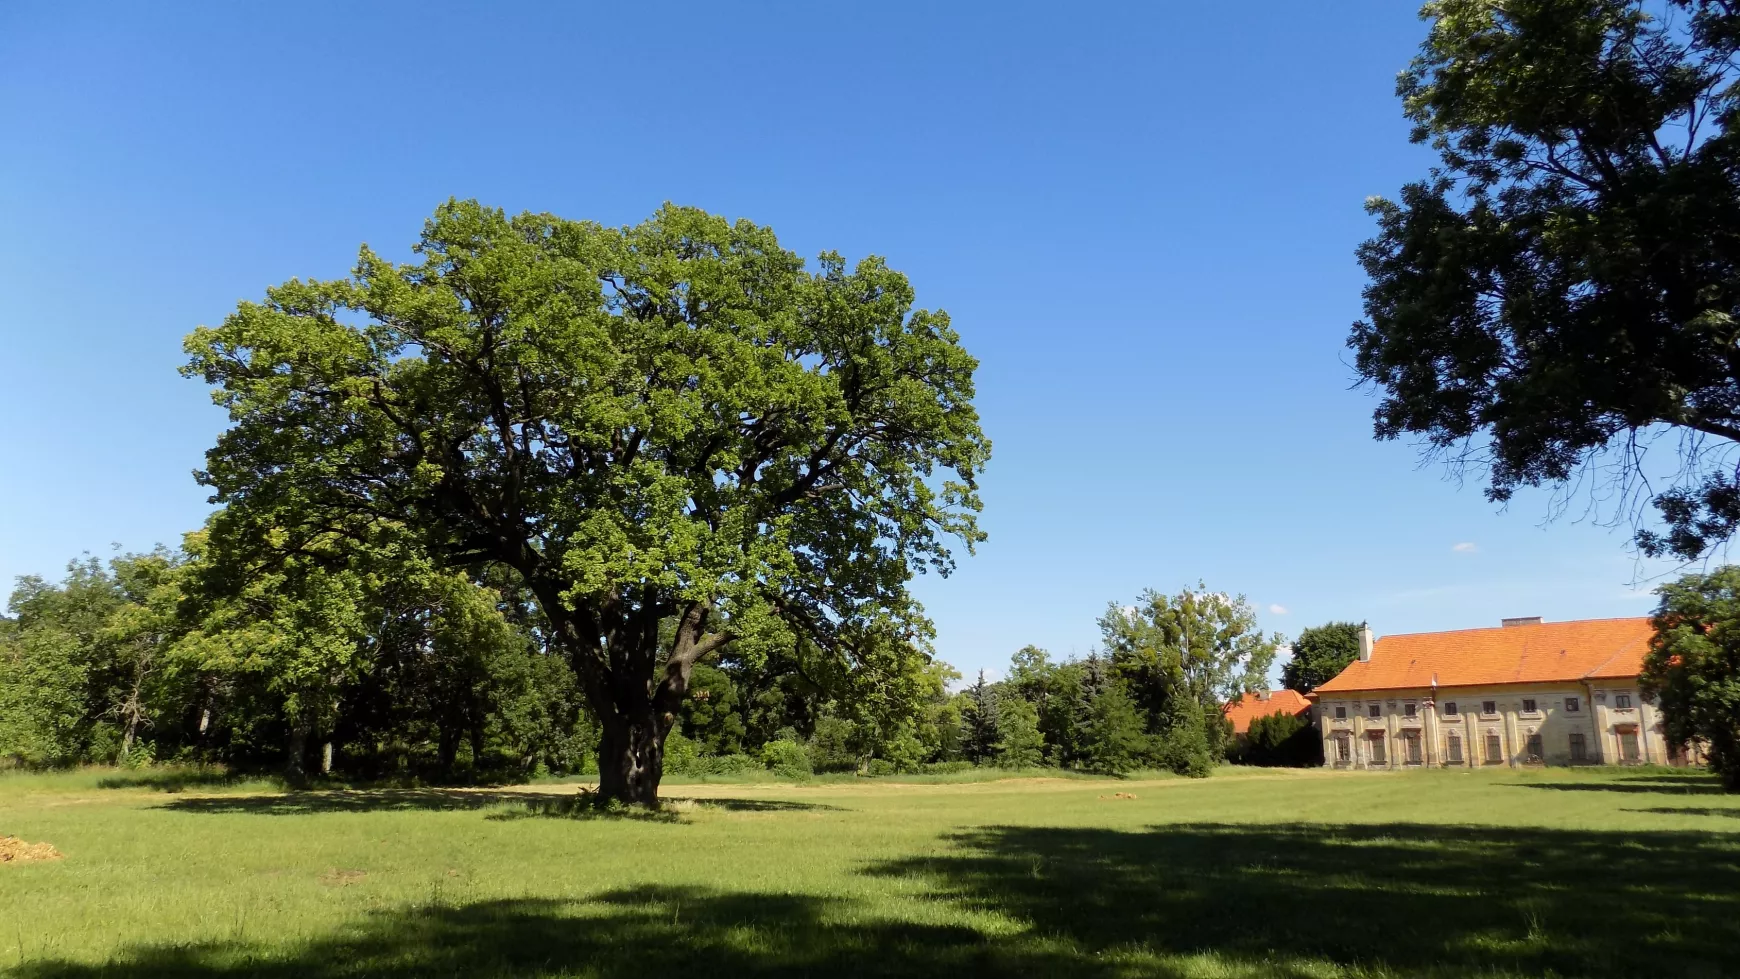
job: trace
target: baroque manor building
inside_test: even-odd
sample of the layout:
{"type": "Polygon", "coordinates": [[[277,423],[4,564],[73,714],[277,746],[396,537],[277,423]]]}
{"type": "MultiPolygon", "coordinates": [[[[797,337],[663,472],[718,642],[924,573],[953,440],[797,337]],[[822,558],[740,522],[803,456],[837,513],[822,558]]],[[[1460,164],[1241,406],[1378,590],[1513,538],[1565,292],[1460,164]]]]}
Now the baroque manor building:
{"type": "Polygon", "coordinates": [[[1383,637],[1374,641],[1369,629],[1362,630],[1358,660],[1312,692],[1328,767],[1369,768],[1675,763],[1682,759],[1670,756],[1656,710],[1642,698],[1637,682],[1652,631],[1647,617],[1544,623],[1538,618],[1506,619],[1501,627],[1383,637]]]}

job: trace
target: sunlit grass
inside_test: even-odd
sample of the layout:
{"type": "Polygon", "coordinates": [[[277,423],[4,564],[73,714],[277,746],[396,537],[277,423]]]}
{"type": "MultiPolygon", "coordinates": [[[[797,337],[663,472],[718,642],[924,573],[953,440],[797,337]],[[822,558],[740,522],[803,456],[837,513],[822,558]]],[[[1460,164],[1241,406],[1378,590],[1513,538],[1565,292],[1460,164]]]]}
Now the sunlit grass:
{"type": "Polygon", "coordinates": [[[1227,769],[1213,778],[1071,779],[977,772],[893,780],[827,777],[796,785],[755,778],[667,786],[668,809],[655,817],[598,812],[562,783],[473,790],[408,787],[288,791],[273,780],[232,780],[222,773],[88,771],[0,775],[0,833],[56,845],[60,862],[0,866],[0,972],[44,976],[782,975],[1361,976],[1732,975],[1740,968],[1740,803],[1704,776],[1671,770],[1368,773],[1227,769]]]}

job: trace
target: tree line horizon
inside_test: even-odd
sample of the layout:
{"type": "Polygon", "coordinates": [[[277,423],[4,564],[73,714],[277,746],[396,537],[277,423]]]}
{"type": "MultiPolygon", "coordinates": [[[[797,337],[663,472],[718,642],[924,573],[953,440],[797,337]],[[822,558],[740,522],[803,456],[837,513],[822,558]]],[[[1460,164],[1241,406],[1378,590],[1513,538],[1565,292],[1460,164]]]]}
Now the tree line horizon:
{"type": "MultiPolygon", "coordinates": [[[[74,560],[61,581],[22,576],[0,623],[0,643],[20,654],[0,662],[0,757],[24,765],[208,763],[308,777],[487,779],[596,774],[600,727],[559,656],[542,638],[530,600],[389,552],[312,592],[316,602],[284,601],[276,578],[248,610],[233,609],[204,531],[188,535],[185,548],[74,560]],[[314,616],[323,633],[301,631],[314,616]]],[[[1060,768],[1115,775],[1149,767],[1202,776],[1230,755],[1257,764],[1305,763],[1298,749],[1241,751],[1221,710],[1244,692],[1265,688],[1281,635],[1261,633],[1249,601],[1199,586],[1171,595],[1145,591],[1134,604],[1113,601],[1098,622],[1105,648],[1062,662],[1032,644],[1014,653],[1007,677],[949,689],[962,675],[938,657],[911,657],[895,674],[829,678],[815,675],[788,650],[754,658],[726,655],[694,667],[691,691],[665,740],[666,769],[687,775],[768,768],[792,778],[818,773],[902,774],[972,765],[1060,768]]],[[[1282,675],[1302,693],[1355,658],[1357,626],[1334,623],[1302,632],[1282,675]]],[[[1296,724],[1273,737],[1277,745],[1298,732],[1296,724]]]]}

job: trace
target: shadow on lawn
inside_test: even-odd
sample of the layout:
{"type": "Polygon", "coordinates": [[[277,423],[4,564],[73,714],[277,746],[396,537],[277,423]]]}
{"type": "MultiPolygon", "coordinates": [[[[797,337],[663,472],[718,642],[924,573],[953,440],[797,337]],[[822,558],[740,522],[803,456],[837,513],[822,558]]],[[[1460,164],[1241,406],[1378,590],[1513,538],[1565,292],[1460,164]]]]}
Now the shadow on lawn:
{"type": "Polygon", "coordinates": [[[1637,783],[1653,783],[1706,786],[1712,785],[1720,786],[1719,778],[1712,774],[1701,772],[1683,772],[1681,773],[1649,774],[1635,775],[1623,777],[1618,781],[1637,783]]]}
{"type": "Polygon", "coordinates": [[[671,797],[663,801],[671,808],[656,812],[633,810],[611,811],[594,808],[578,794],[565,795],[430,788],[313,791],[254,796],[222,796],[178,799],[161,805],[160,809],[208,814],[298,815],[343,812],[355,813],[401,811],[457,811],[501,808],[490,819],[544,818],[622,818],[677,822],[686,806],[734,811],[837,811],[836,807],[800,802],[727,798],[689,800],[671,797]]]}
{"type": "Polygon", "coordinates": [[[1708,779],[1669,782],[1665,779],[1643,779],[1639,778],[1606,782],[1534,782],[1512,783],[1515,787],[1557,791],[1622,793],[1664,795],[1721,794],[1725,791],[1719,781],[1708,779]]]}
{"type": "Polygon", "coordinates": [[[1038,935],[1066,937],[1080,953],[1103,952],[1138,944],[1173,952],[1211,951],[1248,965],[1271,962],[1302,971],[1322,961],[1365,971],[1440,975],[1733,976],[1740,954],[1740,834],[1639,832],[1612,833],[1430,825],[1293,826],[1189,825],[1140,833],[1074,829],[995,827],[958,835],[954,853],[887,864],[872,872],[928,879],[941,899],[1029,921],[1038,935]]]}
{"type": "Polygon", "coordinates": [[[1731,818],[1740,819],[1740,808],[1698,807],[1652,807],[1636,809],[1625,809],[1621,811],[1645,813],[1702,816],[1722,816],[1731,818]]]}
{"type": "Polygon", "coordinates": [[[949,913],[978,910],[1028,924],[1020,934],[992,936],[963,925],[902,921],[852,899],[652,887],[614,891],[582,902],[507,900],[379,912],[328,936],[285,948],[227,944],[136,947],[104,966],[54,962],[21,965],[22,979],[143,979],[156,976],[321,979],[366,975],[398,979],[435,975],[496,977],[589,974],[606,979],[686,975],[875,977],[1070,976],[1105,979],[1132,974],[1274,976],[1292,979],[1344,972],[1435,975],[1721,976],[1732,972],[1740,942],[1740,835],[1713,833],[1623,833],[1429,826],[1207,825],[1161,827],[1139,832],[1070,828],[990,827],[955,835],[941,855],[882,863],[865,873],[914,881],[949,913]]]}
{"type": "Polygon", "coordinates": [[[221,787],[262,780],[262,776],[234,773],[218,768],[170,768],[146,769],[103,777],[96,782],[99,789],[149,788],[168,793],[177,793],[190,788],[221,787]]]}

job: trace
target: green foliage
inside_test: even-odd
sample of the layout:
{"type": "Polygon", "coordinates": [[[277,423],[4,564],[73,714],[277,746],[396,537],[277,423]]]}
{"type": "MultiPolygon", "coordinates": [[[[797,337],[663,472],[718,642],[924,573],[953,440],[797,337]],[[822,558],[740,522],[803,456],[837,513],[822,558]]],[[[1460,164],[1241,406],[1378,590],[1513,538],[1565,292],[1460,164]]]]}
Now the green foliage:
{"type": "Polygon", "coordinates": [[[1683,747],[1699,741],[1707,752],[1711,769],[1719,773],[1729,791],[1740,791],[1740,567],[1726,566],[1710,573],[1688,575],[1657,588],[1660,600],[1653,618],[1655,632],[1643,671],[1642,684],[1657,700],[1669,742],[1683,747]]]}
{"type": "Polygon", "coordinates": [[[844,772],[858,769],[860,757],[854,746],[857,742],[856,726],[847,719],[831,715],[825,715],[817,721],[808,746],[813,770],[817,772],[844,772]]]}
{"type": "Polygon", "coordinates": [[[1146,590],[1133,607],[1112,603],[1098,623],[1115,672],[1129,684],[1131,693],[1152,718],[1160,718],[1174,699],[1187,699],[1202,706],[1216,708],[1243,693],[1263,686],[1281,637],[1262,635],[1257,629],[1256,614],[1244,597],[1210,592],[1201,583],[1196,590],[1186,589],[1174,596],[1146,590]]]}
{"type": "Polygon", "coordinates": [[[666,736],[663,753],[663,763],[666,772],[670,774],[694,774],[700,766],[701,753],[697,744],[685,736],[679,728],[673,726],[666,736]]]}
{"type": "Polygon", "coordinates": [[[141,734],[178,715],[186,708],[187,689],[176,683],[168,653],[182,630],[176,611],[184,571],[177,556],[159,552],[119,555],[105,564],[89,558],[70,563],[65,579],[55,585],[35,577],[21,577],[8,605],[17,618],[0,638],[0,753],[28,764],[51,765],[87,761],[109,762],[127,756],[141,734]]]}
{"type": "Polygon", "coordinates": [[[1150,761],[1154,749],[1143,718],[1135,703],[1129,696],[1122,681],[1103,676],[1097,683],[1091,680],[1083,686],[1079,746],[1082,765],[1086,770],[1102,774],[1121,775],[1141,767],[1150,761]]]}
{"type": "Polygon", "coordinates": [[[1347,622],[1331,622],[1323,625],[1304,629],[1292,643],[1291,658],[1282,667],[1282,683],[1287,688],[1305,694],[1337,675],[1358,657],[1360,624],[1347,622]]]}
{"type": "Polygon", "coordinates": [[[91,708],[86,699],[87,667],[81,656],[77,637],[68,631],[49,628],[26,629],[0,643],[0,753],[29,765],[67,764],[84,758],[88,746],[91,708]]]}
{"type": "Polygon", "coordinates": [[[1163,767],[1192,776],[1205,775],[1225,754],[1229,735],[1219,708],[1229,700],[1264,685],[1281,637],[1258,633],[1255,612],[1244,597],[1210,592],[1201,583],[1196,590],[1187,589],[1174,596],[1146,590],[1134,607],[1111,604],[1099,623],[1114,673],[1144,715],[1155,761],[1163,767]]]}
{"type": "Polygon", "coordinates": [[[710,754],[728,754],[740,751],[743,746],[746,729],[736,688],[730,675],[722,669],[706,664],[696,664],[691,675],[689,694],[682,708],[682,727],[710,754]]]}
{"type": "Polygon", "coordinates": [[[1285,767],[1314,767],[1322,764],[1322,747],[1317,728],[1304,716],[1280,713],[1255,718],[1250,724],[1243,742],[1238,748],[1236,760],[1243,764],[1285,767]]]}
{"type": "MultiPolygon", "coordinates": [[[[338,548],[328,541],[305,541],[299,556],[265,568],[247,565],[203,532],[189,536],[187,554],[122,555],[106,563],[75,561],[62,583],[23,579],[11,602],[21,615],[0,640],[0,753],[32,765],[114,761],[134,768],[170,757],[299,767],[320,759],[319,742],[333,743],[339,770],[362,777],[433,771],[451,778],[464,745],[465,769],[514,773],[579,771],[593,742],[569,668],[537,647],[532,630],[501,593],[434,566],[398,536],[384,531],[338,548]]],[[[211,525],[220,534],[227,525],[221,514],[211,525]]]]}
{"type": "Polygon", "coordinates": [[[761,750],[761,759],[764,766],[783,778],[802,780],[810,777],[813,771],[809,755],[804,745],[788,740],[769,741],[761,750]]]}
{"type": "Polygon", "coordinates": [[[1044,760],[1044,741],[1038,726],[1038,712],[1032,704],[1018,696],[1009,695],[998,699],[996,704],[998,739],[995,745],[996,761],[999,766],[1007,768],[1026,768],[1039,766],[1044,760]]]}
{"type": "Polygon", "coordinates": [[[1196,778],[1208,776],[1224,756],[1224,741],[1210,725],[1218,725],[1221,719],[1218,709],[1206,710],[1199,705],[1180,699],[1170,703],[1155,734],[1155,760],[1159,766],[1184,776],[1196,778]]]}
{"type": "Polygon", "coordinates": [[[959,707],[962,729],[960,741],[962,754],[965,759],[976,764],[984,764],[994,759],[999,738],[995,688],[986,680],[985,672],[981,669],[974,684],[961,694],[959,707]]]}
{"type": "Polygon", "coordinates": [[[1397,200],[1369,200],[1379,233],[1358,250],[1366,274],[1365,317],[1349,334],[1358,373],[1384,394],[1374,416],[1378,439],[1418,434],[1455,467],[1477,462],[1492,500],[1508,500],[1517,486],[1572,485],[1586,473],[1613,480],[1622,499],[1651,491],[1639,446],[1666,427],[1679,442],[1681,478],[1654,498],[1666,531],[1639,531],[1643,551],[1694,559],[1740,527],[1740,487],[1724,455],[1704,452],[1703,435],[1727,443],[1740,438],[1740,385],[1732,365],[1740,307],[1740,133],[1735,130],[1740,11],[1722,0],[1434,0],[1423,9],[1431,32],[1397,85],[1415,142],[1429,144],[1441,161],[1424,180],[1404,186],[1397,200]]]}
{"type": "Polygon", "coordinates": [[[601,723],[601,791],[607,796],[656,803],[657,744],[682,707],[694,665],[729,648],[754,663],[776,650],[796,650],[808,673],[837,685],[868,737],[895,741],[931,628],[906,588],[914,572],[952,568],[948,539],[978,542],[976,477],[990,453],[972,405],[975,366],[943,314],[914,308],[911,284],[877,258],[849,267],[827,252],[813,274],[765,228],[668,205],[640,226],[619,229],[450,201],[426,223],[415,264],[394,265],[364,247],[351,279],[286,283],[187,338],[188,375],[203,377],[232,419],[200,475],[226,509],[234,546],[279,556],[310,535],[353,535],[382,521],[405,527],[441,566],[483,566],[510,573],[533,599],[601,723]]]}

